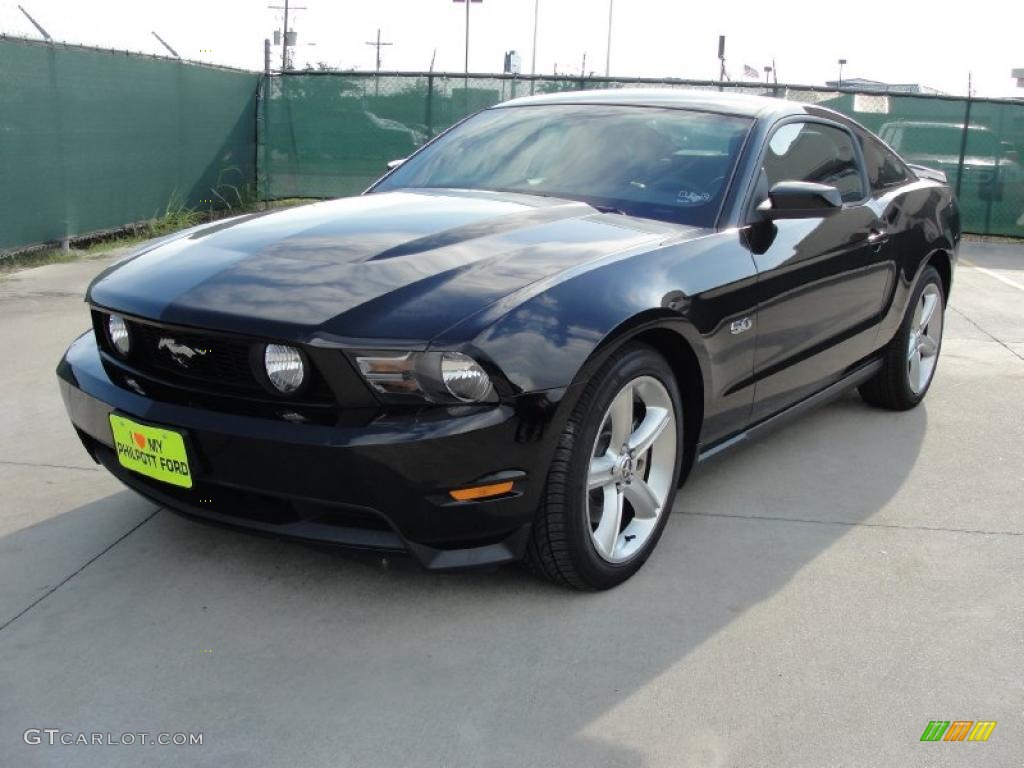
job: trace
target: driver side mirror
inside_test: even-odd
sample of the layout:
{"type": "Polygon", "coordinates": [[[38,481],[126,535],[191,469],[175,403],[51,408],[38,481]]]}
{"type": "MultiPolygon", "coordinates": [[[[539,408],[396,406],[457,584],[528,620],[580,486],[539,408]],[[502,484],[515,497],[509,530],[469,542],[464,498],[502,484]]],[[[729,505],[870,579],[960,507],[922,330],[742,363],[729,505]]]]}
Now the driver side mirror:
{"type": "Polygon", "coordinates": [[[397,159],[394,159],[386,163],[387,171],[391,171],[400,166],[408,159],[406,158],[401,158],[397,159]]]}
{"type": "Polygon", "coordinates": [[[812,218],[828,216],[841,209],[843,203],[841,194],[837,188],[819,183],[795,181],[783,181],[775,184],[769,191],[768,198],[757,207],[758,213],[766,220],[812,218]]]}

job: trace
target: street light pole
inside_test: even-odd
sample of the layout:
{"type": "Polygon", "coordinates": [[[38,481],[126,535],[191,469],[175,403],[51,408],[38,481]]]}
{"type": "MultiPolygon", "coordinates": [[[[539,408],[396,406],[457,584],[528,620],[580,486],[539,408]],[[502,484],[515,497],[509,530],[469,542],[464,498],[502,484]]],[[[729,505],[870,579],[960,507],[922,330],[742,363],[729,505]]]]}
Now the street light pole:
{"type": "Polygon", "coordinates": [[[454,0],[454,2],[464,2],[466,6],[465,31],[465,74],[468,75],[469,69],[469,49],[470,17],[470,4],[473,2],[481,2],[484,0],[454,0]]]}
{"type": "Polygon", "coordinates": [[[531,75],[536,75],[536,62],[537,42],[538,30],[539,8],[539,0],[535,0],[534,20],[533,37],[533,43],[531,69],[531,75]]]}
{"type": "Polygon", "coordinates": [[[612,38],[612,33],[613,11],[614,0],[609,0],[608,34],[606,53],[606,67],[605,76],[610,77],[610,62],[612,38]]]}

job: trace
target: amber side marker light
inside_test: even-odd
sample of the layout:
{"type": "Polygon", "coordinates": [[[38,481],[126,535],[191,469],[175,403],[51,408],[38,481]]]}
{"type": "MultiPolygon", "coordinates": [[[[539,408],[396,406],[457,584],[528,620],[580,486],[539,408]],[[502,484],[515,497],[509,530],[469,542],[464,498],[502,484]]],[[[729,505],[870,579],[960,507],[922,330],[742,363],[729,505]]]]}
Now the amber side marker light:
{"type": "Polygon", "coordinates": [[[458,501],[467,501],[474,500],[496,496],[508,493],[513,490],[513,481],[507,481],[498,483],[449,491],[451,497],[458,501]]]}

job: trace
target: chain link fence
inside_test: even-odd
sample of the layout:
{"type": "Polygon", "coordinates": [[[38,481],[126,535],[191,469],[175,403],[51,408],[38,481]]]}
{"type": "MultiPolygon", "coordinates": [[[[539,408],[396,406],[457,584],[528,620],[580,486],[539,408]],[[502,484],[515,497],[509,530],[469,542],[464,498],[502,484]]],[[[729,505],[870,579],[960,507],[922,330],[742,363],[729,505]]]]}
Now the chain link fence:
{"type": "Polygon", "coordinates": [[[261,111],[259,182],[261,196],[270,199],[289,197],[329,197],[358,194],[384,172],[387,161],[406,156],[429,139],[471,113],[512,98],[534,94],[586,89],[646,87],[719,90],[774,96],[833,108],[854,118],[886,140],[909,161],[942,170],[959,193],[966,232],[1024,237],[1024,178],[1020,156],[1024,146],[1024,101],[1003,101],[923,95],[871,93],[782,85],[671,80],[459,75],[436,73],[355,73],[309,72],[271,75],[264,87],[261,111]]]}

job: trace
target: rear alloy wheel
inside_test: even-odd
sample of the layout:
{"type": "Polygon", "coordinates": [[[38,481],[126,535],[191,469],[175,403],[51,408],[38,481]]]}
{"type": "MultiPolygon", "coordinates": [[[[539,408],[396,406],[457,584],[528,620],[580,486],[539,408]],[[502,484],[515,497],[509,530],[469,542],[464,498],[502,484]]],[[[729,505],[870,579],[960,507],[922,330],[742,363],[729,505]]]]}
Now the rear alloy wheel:
{"type": "Polygon", "coordinates": [[[917,405],[924,397],[934,377],[941,348],[945,302],[941,278],[934,267],[928,266],[924,273],[908,307],[901,327],[884,351],[882,370],[858,389],[867,403],[894,410],[907,410],[917,405]]]}
{"type": "Polygon", "coordinates": [[[667,521],[675,493],[682,450],[682,407],[673,373],[662,357],[648,346],[633,344],[611,358],[591,381],[574,410],[561,439],[549,474],[544,506],[535,523],[527,560],[534,570],[554,581],[580,589],[606,589],[621,583],[638,570],[653,549],[667,521]]]}
{"type": "Polygon", "coordinates": [[[916,304],[907,347],[907,364],[908,384],[914,395],[921,395],[928,387],[934,374],[938,358],[939,345],[941,341],[943,324],[942,298],[940,289],[935,283],[928,283],[916,304]]]}

